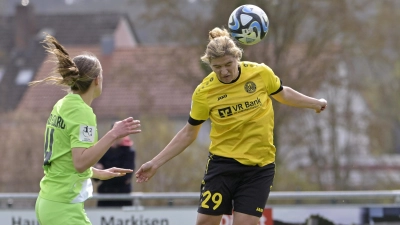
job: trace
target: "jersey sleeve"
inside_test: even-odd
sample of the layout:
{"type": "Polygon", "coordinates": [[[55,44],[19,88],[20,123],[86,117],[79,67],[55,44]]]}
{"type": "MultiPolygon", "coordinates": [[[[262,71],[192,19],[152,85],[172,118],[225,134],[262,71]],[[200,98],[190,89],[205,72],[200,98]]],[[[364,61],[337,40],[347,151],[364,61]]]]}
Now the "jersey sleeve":
{"type": "Polygon", "coordinates": [[[207,120],[209,117],[209,107],[207,103],[207,97],[205,92],[201,87],[201,85],[199,85],[194,92],[192,96],[191,109],[190,114],[190,118],[195,119],[193,120],[203,121],[207,120]]]}
{"type": "Polygon", "coordinates": [[[70,111],[67,116],[68,120],[68,124],[67,124],[69,136],[70,138],[71,148],[75,148],[79,147],[88,148],[95,144],[97,141],[97,129],[95,116],[93,113],[89,113],[84,110],[79,109],[75,109],[70,111]]]}
{"type": "Polygon", "coordinates": [[[275,75],[271,68],[265,65],[266,64],[261,64],[263,67],[264,68],[261,74],[263,79],[266,86],[268,95],[272,95],[277,93],[281,91],[283,89],[282,84],[282,83],[279,77],[275,75]]]}

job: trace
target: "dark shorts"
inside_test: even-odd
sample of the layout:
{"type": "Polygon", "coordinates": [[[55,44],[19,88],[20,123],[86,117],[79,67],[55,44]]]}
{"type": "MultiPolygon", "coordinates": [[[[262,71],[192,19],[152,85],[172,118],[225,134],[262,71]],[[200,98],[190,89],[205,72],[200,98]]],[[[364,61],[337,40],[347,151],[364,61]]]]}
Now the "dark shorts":
{"type": "Polygon", "coordinates": [[[262,167],[256,166],[247,166],[240,163],[233,159],[214,155],[210,155],[208,161],[204,177],[201,186],[201,192],[198,213],[209,215],[223,215],[221,214],[231,215],[233,211],[255,216],[261,217],[269,195],[275,173],[275,162],[262,167]]]}

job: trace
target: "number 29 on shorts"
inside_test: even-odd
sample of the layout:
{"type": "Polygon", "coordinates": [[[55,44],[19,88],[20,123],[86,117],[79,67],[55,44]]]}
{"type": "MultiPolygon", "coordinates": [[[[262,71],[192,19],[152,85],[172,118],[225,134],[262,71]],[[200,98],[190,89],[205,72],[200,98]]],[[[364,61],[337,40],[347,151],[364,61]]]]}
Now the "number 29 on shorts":
{"type": "Polygon", "coordinates": [[[210,199],[214,204],[213,210],[215,210],[219,207],[222,202],[222,194],[217,192],[215,193],[211,193],[211,192],[207,190],[208,191],[203,192],[202,195],[204,199],[201,204],[201,207],[204,208],[210,208],[209,203],[210,199]]]}

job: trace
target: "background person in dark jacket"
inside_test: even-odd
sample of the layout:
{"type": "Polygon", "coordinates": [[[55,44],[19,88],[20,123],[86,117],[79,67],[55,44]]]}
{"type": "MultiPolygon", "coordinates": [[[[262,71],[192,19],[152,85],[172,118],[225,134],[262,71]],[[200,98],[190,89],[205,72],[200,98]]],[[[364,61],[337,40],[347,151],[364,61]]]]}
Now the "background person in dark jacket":
{"type": "MultiPolygon", "coordinates": [[[[135,151],[133,147],[133,142],[128,135],[125,137],[117,140],[113,144],[103,157],[99,161],[96,165],[96,168],[106,168],[117,167],[129,169],[135,169],[135,151]]],[[[131,182],[132,174],[127,174],[127,175],[108,180],[102,181],[97,190],[100,194],[104,193],[105,194],[130,193],[132,190],[132,186],[131,182]]],[[[132,200],[99,200],[97,204],[100,207],[111,207],[132,206],[132,200]]]]}

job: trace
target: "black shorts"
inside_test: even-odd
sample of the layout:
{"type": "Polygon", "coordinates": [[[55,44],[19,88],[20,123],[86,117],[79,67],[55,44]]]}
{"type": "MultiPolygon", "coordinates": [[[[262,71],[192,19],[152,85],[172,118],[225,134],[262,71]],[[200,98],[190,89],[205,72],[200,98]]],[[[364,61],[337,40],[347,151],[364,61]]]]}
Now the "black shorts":
{"type": "Polygon", "coordinates": [[[210,155],[208,161],[204,177],[201,186],[201,192],[198,213],[209,215],[231,215],[233,211],[255,216],[261,217],[269,195],[275,173],[275,162],[262,167],[256,166],[246,166],[233,159],[214,155],[210,155]]]}

